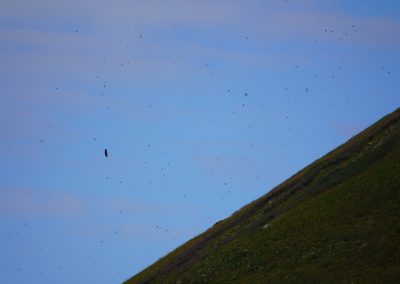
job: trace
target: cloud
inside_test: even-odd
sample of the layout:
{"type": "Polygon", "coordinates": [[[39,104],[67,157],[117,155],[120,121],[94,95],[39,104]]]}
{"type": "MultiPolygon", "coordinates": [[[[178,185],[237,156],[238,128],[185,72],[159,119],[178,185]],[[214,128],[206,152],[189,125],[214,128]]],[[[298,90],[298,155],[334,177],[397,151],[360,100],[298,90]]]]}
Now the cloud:
{"type": "Polygon", "coordinates": [[[0,186],[0,213],[8,217],[43,217],[47,218],[62,217],[80,217],[86,213],[87,209],[87,205],[82,199],[77,196],[67,192],[44,190],[39,190],[9,187],[5,186],[0,186]]]}
{"type": "Polygon", "coordinates": [[[349,138],[355,135],[363,130],[366,126],[365,124],[361,123],[336,123],[334,126],[335,131],[337,134],[338,135],[344,137],[349,138]]]}
{"type": "MultiPolygon", "coordinates": [[[[208,171],[216,172],[218,176],[219,175],[230,175],[234,174],[239,171],[243,174],[242,168],[246,162],[246,158],[242,156],[238,155],[230,155],[224,154],[216,155],[206,154],[202,154],[196,157],[196,161],[200,167],[208,171]]],[[[229,145],[229,143],[226,144],[229,145]]]]}
{"type": "Polygon", "coordinates": [[[184,240],[194,236],[202,231],[202,229],[192,225],[168,226],[168,228],[160,226],[156,226],[151,224],[140,224],[124,223],[120,224],[98,223],[86,223],[84,224],[77,224],[72,228],[72,232],[80,236],[87,237],[88,239],[108,237],[112,236],[113,237],[118,236],[118,238],[129,241],[159,241],[160,237],[164,239],[168,238],[170,239],[175,238],[184,240]]]}
{"type": "Polygon", "coordinates": [[[151,84],[155,81],[167,81],[173,78],[179,79],[188,71],[193,72],[193,68],[201,59],[218,59],[240,65],[275,67],[280,64],[286,65],[292,58],[284,60],[299,48],[291,43],[295,41],[319,41],[344,44],[356,44],[374,46],[398,46],[400,42],[400,22],[395,19],[348,14],[338,11],[327,11],[311,5],[309,1],[301,1],[296,4],[274,1],[267,3],[236,1],[183,1],[179,0],[163,1],[86,1],[82,2],[41,0],[39,1],[13,1],[4,6],[0,14],[5,19],[0,28],[0,35],[3,40],[0,46],[1,63],[0,70],[4,75],[5,81],[35,84],[61,81],[80,82],[90,82],[100,73],[109,80],[114,79],[124,84],[151,84]],[[243,49],[240,44],[248,34],[250,38],[249,49],[243,49]],[[277,54],[270,48],[278,45],[281,51],[277,54]],[[128,61],[133,62],[128,66],[120,67],[128,61]],[[179,64],[171,64],[176,58],[179,64]],[[139,34],[143,34],[143,39],[139,39],[139,34]]]}
{"type": "Polygon", "coordinates": [[[62,33],[64,39],[54,41],[65,45],[65,40],[78,42],[85,38],[105,47],[134,41],[138,44],[138,35],[142,33],[146,40],[153,40],[155,35],[167,34],[171,38],[176,30],[188,29],[198,35],[199,31],[205,32],[206,36],[226,41],[226,36],[235,37],[242,32],[253,35],[251,39],[257,41],[280,39],[292,40],[304,37],[329,41],[336,41],[347,32],[349,41],[359,40],[365,43],[384,44],[399,44],[400,39],[394,36],[399,34],[400,21],[388,18],[375,17],[344,13],[339,11],[328,11],[311,4],[311,1],[296,1],[296,3],[280,3],[283,1],[271,1],[267,3],[256,1],[188,1],[178,0],[162,1],[158,0],[136,1],[121,0],[116,2],[102,1],[86,1],[82,2],[66,1],[58,1],[56,6],[53,1],[40,0],[42,1],[14,1],[6,5],[2,11],[4,17],[13,19],[15,23],[21,22],[43,33],[39,35],[44,42],[52,32],[62,33]],[[325,28],[329,30],[328,34],[324,32],[325,28]],[[329,33],[335,29],[335,34],[329,33]],[[354,24],[356,29],[351,29],[354,24]],[[21,6],[27,7],[21,10],[21,6]],[[79,33],[73,32],[79,29],[79,33]]]}
{"type": "Polygon", "coordinates": [[[139,201],[133,198],[124,196],[126,197],[115,197],[104,199],[99,200],[100,207],[112,212],[118,212],[122,211],[126,213],[157,214],[158,213],[168,211],[172,209],[172,206],[165,203],[156,203],[154,202],[148,203],[141,201],[139,201]]]}
{"type": "Polygon", "coordinates": [[[131,23],[140,24],[164,24],[170,22],[197,23],[204,24],[204,22],[219,23],[225,20],[234,12],[239,12],[242,5],[232,5],[231,1],[193,1],[171,0],[167,1],[153,0],[138,0],[134,1],[126,0],[121,0],[113,2],[105,1],[62,1],[39,0],[34,2],[23,0],[9,2],[0,13],[6,18],[19,17],[29,19],[35,18],[38,23],[54,22],[68,23],[78,25],[81,20],[86,23],[100,25],[104,28],[111,25],[118,25],[131,23]]]}
{"type": "Polygon", "coordinates": [[[80,196],[71,192],[65,191],[42,189],[37,189],[0,185],[0,214],[10,217],[11,216],[54,218],[64,217],[69,218],[79,218],[83,220],[83,217],[91,218],[100,212],[103,217],[104,224],[109,221],[111,216],[118,215],[122,212],[126,216],[145,216],[150,219],[161,214],[162,216],[179,215],[183,212],[198,212],[199,208],[187,205],[178,205],[166,202],[147,202],[142,200],[138,200],[128,196],[110,196],[93,197],[89,200],[86,200],[80,196]]]}

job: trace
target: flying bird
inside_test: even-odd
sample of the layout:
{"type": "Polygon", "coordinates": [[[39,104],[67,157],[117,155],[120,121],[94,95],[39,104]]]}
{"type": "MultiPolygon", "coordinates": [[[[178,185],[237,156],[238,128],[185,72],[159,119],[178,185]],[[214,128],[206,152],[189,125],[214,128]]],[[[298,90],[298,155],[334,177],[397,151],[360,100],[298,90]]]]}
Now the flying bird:
{"type": "Polygon", "coordinates": [[[106,149],[105,148],[104,153],[105,157],[108,157],[108,150],[106,149]]]}

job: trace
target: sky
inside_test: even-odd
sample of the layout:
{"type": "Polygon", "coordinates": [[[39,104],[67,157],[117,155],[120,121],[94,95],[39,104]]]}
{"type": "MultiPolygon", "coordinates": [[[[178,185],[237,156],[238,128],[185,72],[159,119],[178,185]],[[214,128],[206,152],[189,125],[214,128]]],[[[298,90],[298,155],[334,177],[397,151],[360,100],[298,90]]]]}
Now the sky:
{"type": "Polygon", "coordinates": [[[140,271],[170,251],[260,196],[388,113],[400,106],[400,2],[396,0],[330,0],[200,1],[166,0],[128,1],[0,0],[0,283],[119,283],[140,271]]]}

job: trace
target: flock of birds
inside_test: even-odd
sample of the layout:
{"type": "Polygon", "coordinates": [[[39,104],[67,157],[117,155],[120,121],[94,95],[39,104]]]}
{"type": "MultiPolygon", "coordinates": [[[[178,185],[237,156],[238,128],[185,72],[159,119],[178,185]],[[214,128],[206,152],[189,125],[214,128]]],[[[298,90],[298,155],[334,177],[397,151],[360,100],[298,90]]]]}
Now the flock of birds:
{"type": "MultiPolygon", "coordinates": [[[[171,231],[167,227],[159,225],[155,225],[155,229],[159,232],[167,233],[171,231]]],[[[342,42],[350,36],[350,31],[346,31],[343,35],[338,35],[338,41],[342,42]]],[[[225,191],[227,194],[231,194],[232,189],[228,187],[232,179],[230,178],[226,178],[230,180],[223,183],[224,187],[229,188],[225,191]]],[[[337,71],[350,68],[347,66],[342,66],[343,62],[343,56],[340,59],[340,65],[337,71]]],[[[110,152],[108,148],[104,148],[103,152],[104,158],[109,158],[110,152]]],[[[324,33],[335,34],[335,30],[326,28],[322,30],[324,33]]],[[[357,33],[358,31],[354,24],[350,28],[352,33],[357,33]]],[[[304,89],[303,89],[306,94],[310,94],[311,90],[308,86],[304,89]]],[[[286,103],[290,102],[290,98],[282,98],[282,103],[286,103]]],[[[392,73],[383,67],[380,67],[380,70],[385,71],[388,75],[392,73]]],[[[243,96],[246,100],[249,97],[249,93],[244,91],[243,96]]],[[[257,140],[259,134],[254,132],[252,139],[257,140]]],[[[202,65],[209,70],[212,64],[209,63],[202,65]]],[[[113,233],[115,236],[119,236],[119,231],[114,229],[113,233]]],[[[246,108],[247,104],[244,101],[241,105],[241,108],[246,108]]],[[[165,168],[167,167],[162,167],[162,174],[165,178],[165,168]]],[[[252,130],[256,127],[249,124],[248,129],[252,130]]],[[[129,64],[132,62],[128,60],[127,62],[121,64],[122,67],[125,64],[129,64]]],[[[289,119],[289,115],[284,114],[284,118],[287,120],[289,119]]],[[[254,142],[255,141],[251,142],[249,147],[254,147],[254,142]]],[[[250,38],[246,35],[243,37],[246,41],[250,38]]],[[[299,64],[294,66],[296,70],[300,68],[299,64]]],[[[339,77],[332,75],[332,81],[339,77]]],[[[237,112],[237,108],[231,112],[235,115],[237,112]]],[[[40,144],[45,142],[44,138],[40,139],[40,144]]],[[[143,38],[142,34],[140,34],[138,39],[142,40],[143,38]]],[[[231,89],[226,89],[227,93],[232,93],[231,89]]],[[[189,193],[183,193],[183,197],[187,197],[189,193]]],[[[125,212],[123,210],[119,210],[119,214],[123,214],[125,212]]],[[[37,275],[43,275],[43,271],[39,271],[37,275]]],[[[104,240],[101,240],[99,244],[104,245],[104,240]]],[[[21,272],[21,267],[18,267],[16,271],[21,272]]],[[[148,109],[152,108],[152,104],[148,104],[148,109]]],[[[215,76],[215,72],[211,72],[211,76],[215,76]]],[[[103,88],[107,88],[107,84],[103,84],[103,88]]],[[[211,175],[215,175],[215,171],[211,171],[211,175]]],[[[283,89],[287,92],[288,90],[288,86],[283,89]]],[[[149,143],[147,146],[149,148],[153,146],[149,143]]],[[[59,269],[62,270],[64,266],[59,266],[59,269]]],[[[76,28],[75,33],[77,33],[80,31],[76,28]]],[[[281,146],[285,146],[286,144],[282,142],[281,146]]],[[[191,166],[190,161],[186,165],[191,166]]],[[[168,167],[172,165],[169,162],[167,166],[168,167]]],[[[318,77],[318,73],[313,76],[318,77]]],[[[106,95],[103,91],[102,96],[106,95]]],[[[25,221],[24,226],[28,225],[25,221]]],[[[264,103],[261,107],[265,107],[264,103]]],[[[48,127],[52,127],[51,123],[48,127]]],[[[289,132],[293,129],[289,128],[289,132]]],[[[259,176],[257,176],[257,180],[259,180],[259,176]]],[[[122,180],[118,182],[122,184],[122,180]]],[[[149,180],[149,184],[153,183],[149,180]]],[[[315,40],[316,43],[319,40],[315,40]]],[[[128,44],[127,47],[131,47],[128,44]]],[[[340,76],[338,80],[341,80],[340,76]]],[[[107,111],[109,108],[107,105],[107,111]]],[[[223,196],[221,200],[224,200],[223,196]]],[[[355,43],[358,44],[357,40],[355,43]]],[[[97,138],[92,138],[95,140],[97,138]]],[[[42,251],[42,248],[39,249],[42,251]]],[[[150,250],[147,252],[150,253],[150,250]]]]}
{"type": "MultiPolygon", "coordinates": [[[[338,35],[337,41],[341,42],[345,40],[344,39],[349,37],[351,31],[345,31],[342,35],[338,35]]],[[[344,59],[343,57],[340,57],[340,65],[337,69],[337,71],[341,71],[343,69],[349,69],[349,66],[342,66],[344,59]]],[[[335,30],[326,28],[322,30],[325,33],[335,34],[335,30]]],[[[352,33],[357,33],[358,31],[354,24],[350,28],[352,33]]],[[[338,79],[343,81],[343,78],[338,77],[334,74],[330,76],[332,80],[338,79]]],[[[106,147],[104,150],[104,157],[107,158],[109,157],[109,151],[106,147]]],[[[206,68],[210,68],[213,64],[207,63],[203,65],[206,68]]],[[[282,99],[281,103],[287,103],[291,100],[286,98],[287,99],[282,99]]],[[[304,91],[307,95],[310,91],[310,88],[306,87],[304,91]]],[[[249,95],[248,92],[244,92],[243,95],[246,99],[249,95]]],[[[300,69],[300,65],[293,65],[296,70],[300,69]]],[[[157,225],[154,227],[158,230],[161,230],[161,226],[157,225]]],[[[242,102],[241,107],[245,109],[246,104],[242,102]]],[[[289,119],[289,115],[283,115],[287,121],[289,119]]],[[[230,89],[226,89],[227,93],[231,93],[233,91],[230,89]]],[[[231,192],[231,188],[225,192],[229,195],[231,192]]],[[[246,34],[243,39],[248,40],[249,38],[246,34]]],[[[224,182],[224,187],[228,186],[228,182],[224,182]]],[[[185,192],[182,196],[186,197],[189,195],[185,192]]],[[[288,86],[283,89],[287,92],[288,90],[288,86]]],[[[286,143],[281,143],[281,146],[286,146],[286,143]]],[[[162,229],[162,231],[168,232],[168,229],[162,229]]],[[[314,74],[314,77],[317,78],[319,74],[314,74]]],[[[149,103],[148,108],[150,108],[153,106],[149,103]]],[[[254,147],[254,143],[255,142],[251,143],[251,147],[254,147]]],[[[127,43],[126,47],[130,47],[131,45],[127,43]]],[[[231,113],[236,114],[236,109],[231,113]]],[[[143,38],[140,33],[139,38],[141,39],[143,38]]],[[[106,89],[106,83],[102,86],[106,89]]],[[[255,178],[259,181],[259,175],[255,178]]],[[[357,44],[360,42],[356,41],[353,43],[357,44]]],[[[251,129],[254,127],[250,126],[247,128],[251,129]]],[[[320,23],[317,19],[316,23],[318,24],[320,23]]],[[[351,55],[355,57],[355,52],[351,55]]],[[[132,62],[127,61],[127,65],[132,62]]],[[[347,102],[351,101],[348,98],[346,101],[347,102]]],[[[265,103],[261,105],[265,108],[265,103]]],[[[146,146],[151,147],[151,143],[146,146]]],[[[384,70],[384,67],[381,67],[381,70],[384,70]]],[[[387,74],[390,74],[390,71],[387,71],[387,74]]],[[[185,102],[188,103],[188,100],[185,99],[185,102]]],[[[289,131],[292,131],[292,128],[289,128],[289,131]]],[[[121,66],[125,65],[121,62],[121,66]]],[[[257,137],[256,133],[253,137],[257,137]]],[[[212,171],[212,175],[216,174],[212,171]]],[[[149,180],[149,184],[153,183],[149,180]]],[[[223,196],[220,200],[224,200],[223,196]]],[[[115,231],[115,235],[119,232],[115,231]]],[[[318,42],[318,39],[313,41],[318,42]]],[[[299,143],[303,143],[300,140],[299,143]]],[[[189,162],[188,165],[192,165],[189,162]]],[[[173,62],[176,63],[175,59],[173,62]]],[[[297,134],[300,136],[302,134],[297,134]]],[[[214,73],[211,74],[214,76],[214,73]]],[[[104,93],[101,94],[104,96],[104,93]]],[[[165,176],[165,173],[162,174],[165,176]]],[[[122,211],[119,212],[122,214],[122,211]]],[[[99,78],[99,76],[96,77],[99,78]]],[[[324,88],[321,89],[324,90],[324,88]]],[[[168,115],[165,116],[168,117],[168,115]]],[[[146,162],[143,163],[146,164],[146,162]]],[[[167,165],[170,166],[170,164],[167,165]]],[[[164,170],[164,168],[161,169],[164,170]]],[[[119,182],[122,183],[122,181],[119,182]]],[[[242,190],[242,188],[239,189],[242,190]]],[[[150,192],[150,190],[147,191],[150,192]]]]}

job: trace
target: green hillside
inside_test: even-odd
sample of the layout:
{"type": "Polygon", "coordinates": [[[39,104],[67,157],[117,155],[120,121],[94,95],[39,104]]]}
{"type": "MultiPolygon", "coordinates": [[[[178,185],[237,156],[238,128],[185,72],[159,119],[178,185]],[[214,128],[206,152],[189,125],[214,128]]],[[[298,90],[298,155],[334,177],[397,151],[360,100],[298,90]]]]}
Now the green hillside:
{"type": "Polygon", "coordinates": [[[127,281],[126,283],[305,283],[400,283],[400,108],[333,151],[313,163],[265,195],[239,210],[230,217],[217,223],[205,232],[186,243],[127,281]]]}

